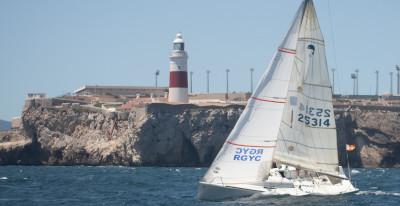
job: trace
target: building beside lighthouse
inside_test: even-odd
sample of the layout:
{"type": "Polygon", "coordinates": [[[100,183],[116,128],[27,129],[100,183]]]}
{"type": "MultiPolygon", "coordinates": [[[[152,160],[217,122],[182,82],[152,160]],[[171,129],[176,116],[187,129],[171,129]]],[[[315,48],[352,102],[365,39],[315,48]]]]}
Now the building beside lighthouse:
{"type": "Polygon", "coordinates": [[[188,56],[184,48],[184,41],[181,34],[179,32],[173,42],[173,49],[170,56],[170,74],[169,89],[168,102],[175,103],[188,103],[188,83],[187,66],[187,62],[188,56]]]}

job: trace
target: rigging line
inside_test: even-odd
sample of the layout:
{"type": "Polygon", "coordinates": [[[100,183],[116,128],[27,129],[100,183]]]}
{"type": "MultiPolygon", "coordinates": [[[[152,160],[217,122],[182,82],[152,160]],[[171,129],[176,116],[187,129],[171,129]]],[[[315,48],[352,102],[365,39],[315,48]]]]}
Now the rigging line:
{"type": "Polygon", "coordinates": [[[274,150],[274,154],[277,150],[279,150],[280,147],[279,146],[278,142],[281,138],[283,140],[284,148],[284,152],[282,152],[283,153],[285,152],[286,153],[289,155],[290,153],[289,149],[288,149],[290,145],[288,145],[288,144],[285,140],[284,142],[284,137],[281,127],[279,129],[279,133],[281,137],[280,139],[278,134],[277,143],[277,148],[278,149],[274,150]]]}
{"type": "Polygon", "coordinates": [[[296,59],[293,61],[294,67],[295,72],[299,75],[301,75],[300,70],[299,72],[298,65],[296,59]]]}
{"type": "MultiPolygon", "coordinates": [[[[303,53],[305,62],[304,63],[304,71],[302,77],[302,83],[300,84],[304,85],[303,84],[308,77],[309,73],[309,69],[310,59],[307,52],[307,49],[303,47],[303,53]]],[[[305,20],[304,25],[305,25],[302,30],[302,36],[306,36],[306,32],[304,28],[310,27],[311,23],[309,8],[307,6],[307,11],[305,10],[306,13],[304,15],[306,19],[305,20]]]]}
{"type": "MultiPolygon", "coordinates": [[[[335,35],[333,25],[333,21],[331,9],[330,2],[330,0],[328,0],[328,12],[330,28],[331,32],[331,36],[332,44],[333,54],[335,69],[337,69],[337,70],[339,74],[339,68],[337,62],[336,50],[335,35]]],[[[342,93],[341,91],[340,82],[340,78],[338,78],[337,86],[338,84],[337,90],[338,88],[338,93],[342,93]]]]}
{"type": "Polygon", "coordinates": [[[297,60],[301,62],[302,63],[303,63],[305,62],[296,55],[295,58],[297,60]]]}
{"type": "MultiPolygon", "coordinates": [[[[325,46],[317,46],[317,48],[316,48],[318,53],[317,54],[319,58],[319,62],[318,60],[319,66],[319,70],[318,72],[320,81],[321,80],[325,80],[324,75],[324,74],[328,75],[328,79],[329,85],[328,87],[330,91],[331,89],[331,83],[329,80],[329,70],[326,61],[326,55],[321,56],[322,53],[325,54],[325,46]],[[322,62],[321,60],[322,58],[322,62]],[[325,60],[325,64],[324,63],[325,60]],[[322,65],[323,63],[324,65],[322,65]],[[326,69],[323,69],[324,68],[326,69]]],[[[315,16],[315,19],[314,26],[316,30],[318,27],[318,33],[314,33],[315,36],[320,35],[322,36],[322,32],[320,27],[319,24],[317,16],[315,16]]]]}

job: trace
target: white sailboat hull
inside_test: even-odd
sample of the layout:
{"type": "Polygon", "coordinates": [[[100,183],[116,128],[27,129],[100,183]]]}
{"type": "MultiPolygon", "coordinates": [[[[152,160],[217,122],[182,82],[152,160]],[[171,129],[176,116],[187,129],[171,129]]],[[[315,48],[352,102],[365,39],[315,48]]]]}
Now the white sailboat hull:
{"type": "Polygon", "coordinates": [[[217,201],[231,199],[235,199],[243,197],[248,197],[257,194],[264,196],[289,195],[293,196],[316,195],[339,195],[348,193],[352,193],[359,190],[353,186],[349,180],[342,180],[339,184],[323,183],[317,183],[312,180],[295,180],[290,184],[284,182],[280,184],[276,182],[273,184],[267,183],[263,186],[240,184],[231,185],[213,184],[202,182],[200,182],[199,187],[198,198],[201,200],[213,201],[217,201]]]}
{"type": "Polygon", "coordinates": [[[199,182],[198,195],[198,199],[202,200],[211,201],[215,201],[231,199],[236,199],[238,198],[251,196],[257,193],[258,193],[262,192],[258,189],[251,189],[243,187],[243,188],[239,187],[231,186],[216,184],[211,184],[203,182],[199,182]]]}

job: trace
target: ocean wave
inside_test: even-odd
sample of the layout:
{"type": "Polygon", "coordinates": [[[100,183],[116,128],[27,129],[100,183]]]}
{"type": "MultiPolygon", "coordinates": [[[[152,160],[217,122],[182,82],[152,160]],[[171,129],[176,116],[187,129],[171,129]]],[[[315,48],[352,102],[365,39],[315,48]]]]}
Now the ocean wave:
{"type": "Polygon", "coordinates": [[[352,169],[351,172],[351,174],[357,174],[361,172],[355,169],[352,169]]]}
{"type": "Polygon", "coordinates": [[[376,195],[391,196],[400,196],[400,193],[398,192],[387,192],[379,190],[375,191],[360,191],[355,194],[358,195],[376,195]]]}
{"type": "Polygon", "coordinates": [[[7,180],[9,178],[5,177],[0,177],[0,180],[7,180]]]}

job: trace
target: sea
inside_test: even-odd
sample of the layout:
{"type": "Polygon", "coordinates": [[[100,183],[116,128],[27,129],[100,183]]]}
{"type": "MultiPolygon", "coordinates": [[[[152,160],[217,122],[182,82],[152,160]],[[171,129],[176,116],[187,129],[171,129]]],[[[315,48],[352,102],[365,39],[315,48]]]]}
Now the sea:
{"type": "Polygon", "coordinates": [[[208,168],[152,167],[88,166],[0,166],[0,205],[38,205],[42,206],[67,205],[150,205],[174,206],[187,205],[211,206],[218,205],[228,206],[235,205],[277,205],[281,206],[288,205],[302,206],[311,205],[363,205],[378,205],[383,206],[400,205],[400,169],[355,169],[351,170],[353,182],[361,190],[353,194],[334,196],[305,196],[301,197],[260,195],[234,200],[215,202],[200,201],[196,197],[198,182],[208,168]]]}

